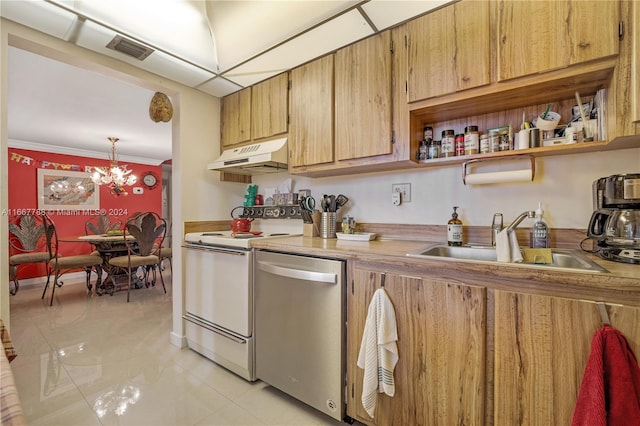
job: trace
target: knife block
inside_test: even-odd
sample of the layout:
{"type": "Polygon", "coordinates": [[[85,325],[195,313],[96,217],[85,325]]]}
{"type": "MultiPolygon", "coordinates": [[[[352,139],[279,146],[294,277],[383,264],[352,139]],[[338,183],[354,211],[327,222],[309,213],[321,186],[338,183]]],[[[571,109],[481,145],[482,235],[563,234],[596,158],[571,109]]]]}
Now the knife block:
{"type": "Polygon", "coordinates": [[[308,237],[318,237],[320,234],[320,226],[321,216],[320,212],[314,212],[311,216],[314,223],[308,224],[303,224],[303,236],[308,237]]]}

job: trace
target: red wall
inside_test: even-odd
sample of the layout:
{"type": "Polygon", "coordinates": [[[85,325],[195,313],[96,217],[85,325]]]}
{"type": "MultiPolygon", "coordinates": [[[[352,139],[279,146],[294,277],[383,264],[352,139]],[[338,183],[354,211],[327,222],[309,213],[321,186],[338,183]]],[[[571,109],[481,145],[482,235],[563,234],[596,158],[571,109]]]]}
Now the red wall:
{"type": "MultiPolygon", "coordinates": [[[[107,166],[109,160],[60,154],[13,148],[8,148],[8,201],[9,215],[28,209],[34,210],[38,209],[37,188],[37,168],[87,171],[86,166],[107,166]]],[[[132,188],[127,188],[128,195],[116,196],[110,193],[109,188],[105,186],[100,186],[100,209],[104,211],[114,220],[119,219],[124,223],[125,219],[134,213],[142,211],[152,211],[162,214],[162,167],[133,163],[118,163],[126,165],[139,180],[133,187],[143,187],[143,194],[133,194],[132,188]],[[153,172],[158,177],[158,185],[151,190],[141,183],[142,175],[149,171],[153,172]]],[[[90,218],[89,212],[65,210],[47,212],[56,225],[59,238],[85,235],[85,221],[90,218]]],[[[61,255],[81,254],[91,252],[92,248],[89,243],[62,242],[59,250],[61,255]]],[[[18,278],[45,276],[44,265],[30,266],[20,267],[18,278]]]]}

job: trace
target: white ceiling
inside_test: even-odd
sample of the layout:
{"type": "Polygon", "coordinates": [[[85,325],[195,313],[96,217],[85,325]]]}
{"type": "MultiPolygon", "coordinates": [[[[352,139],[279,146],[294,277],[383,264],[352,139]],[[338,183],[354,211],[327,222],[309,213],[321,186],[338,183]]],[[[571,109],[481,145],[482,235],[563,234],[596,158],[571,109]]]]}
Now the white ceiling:
{"type": "MultiPolygon", "coordinates": [[[[286,1],[160,0],[0,0],[0,16],[78,45],[115,58],[217,97],[223,96],[309,61],[358,40],[441,6],[450,1],[384,0],[356,1],[290,0],[286,1]],[[105,47],[117,34],[155,50],[148,58],[142,61],[105,47]]],[[[122,160],[157,164],[171,157],[171,123],[155,123],[149,118],[148,107],[154,92],[97,73],[65,64],[12,47],[8,55],[9,81],[8,111],[10,144],[39,149],[38,144],[57,146],[58,152],[90,156],[91,152],[106,153],[110,149],[109,136],[121,138],[116,147],[122,160]]]]}

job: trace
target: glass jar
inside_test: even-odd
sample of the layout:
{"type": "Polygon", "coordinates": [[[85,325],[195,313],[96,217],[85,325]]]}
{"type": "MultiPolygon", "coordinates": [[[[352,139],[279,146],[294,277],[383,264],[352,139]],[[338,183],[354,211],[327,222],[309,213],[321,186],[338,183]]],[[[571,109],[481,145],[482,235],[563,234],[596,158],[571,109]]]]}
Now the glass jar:
{"type": "Polygon", "coordinates": [[[451,130],[446,130],[442,131],[442,137],[440,151],[440,157],[450,157],[455,156],[455,134],[454,130],[450,129],[451,130]]]}
{"type": "Polygon", "coordinates": [[[506,151],[511,150],[511,143],[508,130],[501,130],[499,133],[499,150],[502,151],[506,151]]]}
{"type": "Polygon", "coordinates": [[[479,153],[479,137],[478,126],[473,125],[465,127],[465,133],[464,140],[465,152],[464,150],[465,155],[471,155],[479,153]]]}
{"type": "Polygon", "coordinates": [[[418,154],[418,161],[422,161],[427,159],[427,152],[428,148],[427,145],[427,141],[423,139],[420,143],[418,154]]]}
{"type": "Polygon", "coordinates": [[[496,152],[500,151],[500,139],[499,134],[497,130],[494,129],[489,131],[489,138],[490,152],[496,152]]]}
{"type": "Polygon", "coordinates": [[[428,151],[427,158],[430,159],[434,159],[439,158],[440,154],[440,141],[431,140],[429,144],[428,145],[428,151]]]}
{"type": "Polygon", "coordinates": [[[485,153],[489,153],[490,151],[490,143],[489,136],[490,135],[484,134],[480,136],[480,148],[479,152],[484,154],[485,153]]]}
{"type": "Polygon", "coordinates": [[[423,139],[428,142],[433,139],[433,128],[430,126],[424,126],[423,131],[423,139]]]}

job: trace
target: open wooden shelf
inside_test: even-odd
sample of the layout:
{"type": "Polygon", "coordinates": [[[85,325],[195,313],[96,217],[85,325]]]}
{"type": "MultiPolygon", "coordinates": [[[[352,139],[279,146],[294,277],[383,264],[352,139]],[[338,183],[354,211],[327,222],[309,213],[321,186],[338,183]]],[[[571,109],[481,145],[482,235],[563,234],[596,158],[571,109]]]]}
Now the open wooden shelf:
{"type": "Polygon", "coordinates": [[[634,148],[640,147],[640,136],[630,136],[626,137],[617,138],[610,142],[602,141],[586,142],[571,144],[558,145],[546,147],[533,148],[472,155],[459,156],[426,160],[418,162],[417,167],[439,167],[457,165],[470,160],[481,159],[497,159],[502,158],[506,159],[513,158],[523,155],[530,155],[538,157],[575,154],[634,148]]]}

